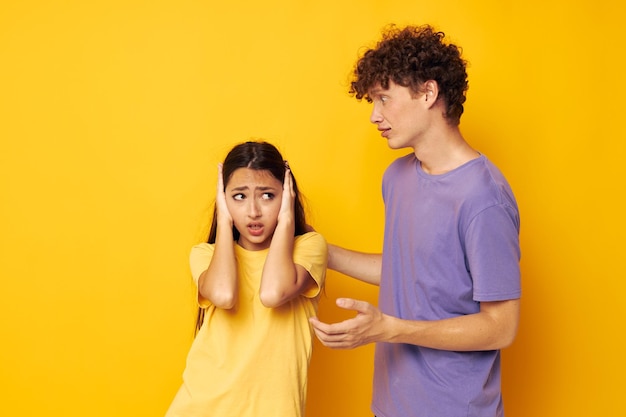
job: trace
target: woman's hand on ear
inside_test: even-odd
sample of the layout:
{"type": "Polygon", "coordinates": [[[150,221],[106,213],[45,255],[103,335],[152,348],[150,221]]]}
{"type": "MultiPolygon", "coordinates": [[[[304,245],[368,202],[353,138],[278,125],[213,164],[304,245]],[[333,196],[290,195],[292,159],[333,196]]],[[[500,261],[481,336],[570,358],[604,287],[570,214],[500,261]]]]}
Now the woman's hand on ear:
{"type": "Polygon", "coordinates": [[[231,227],[233,223],[232,217],[228,209],[226,202],[225,190],[223,178],[223,164],[219,162],[218,167],[218,177],[216,195],[216,200],[217,220],[218,224],[229,224],[231,227]]]}
{"type": "Polygon", "coordinates": [[[294,208],[296,195],[293,186],[293,178],[287,162],[285,162],[285,176],[283,185],[283,189],[281,207],[278,216],[278,222],[284,221],[286,219],[291,219],[292,221],[295,219],[294,208]]]}

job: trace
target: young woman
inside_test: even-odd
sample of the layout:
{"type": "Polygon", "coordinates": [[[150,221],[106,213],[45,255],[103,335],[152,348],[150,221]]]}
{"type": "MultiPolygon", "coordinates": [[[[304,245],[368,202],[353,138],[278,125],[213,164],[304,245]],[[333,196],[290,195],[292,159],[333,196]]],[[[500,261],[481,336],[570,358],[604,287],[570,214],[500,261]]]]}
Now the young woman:
{"type": "Polygon", "coordinates": [[[213,220],[208,242],[193,246],[190,257],[191,270],[198,289],[199,312],[196,337],[189,352],[181,386],[167,413],[167,417],[231,416],[281,416],[298,417],[304,415],[308,369],[312,347],[312,332],[307,319],[315,316],[320,292],[324,283],[327,259],[327,246],[323,237],[315,232],[306,233],[306,221],[296,182],[287,163],[275,147],[267,142],[245,142],[234,147],[218,167],[218,186],[213,220]]]}

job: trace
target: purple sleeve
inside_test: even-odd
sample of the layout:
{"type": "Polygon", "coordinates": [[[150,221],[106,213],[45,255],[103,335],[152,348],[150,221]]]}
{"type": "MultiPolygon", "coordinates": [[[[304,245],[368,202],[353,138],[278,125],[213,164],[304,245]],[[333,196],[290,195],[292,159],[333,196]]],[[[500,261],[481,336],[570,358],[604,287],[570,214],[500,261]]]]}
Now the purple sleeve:
{"type": "Polygon", "coordinates": [[[521,294],[519,232],[519,218],[516,210],[506,204],[501,204],[485,209],[472,220],[465,234],[465,241],[468,267],[474,284],[474,301],[499,301],[520,298],[521,294]]]}

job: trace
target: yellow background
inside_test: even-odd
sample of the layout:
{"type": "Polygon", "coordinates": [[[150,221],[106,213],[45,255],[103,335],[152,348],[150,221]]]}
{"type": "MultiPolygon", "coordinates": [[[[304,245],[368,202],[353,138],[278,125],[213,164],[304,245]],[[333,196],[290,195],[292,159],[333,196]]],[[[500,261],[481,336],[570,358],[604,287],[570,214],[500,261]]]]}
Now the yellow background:
{"type": "MultiPolygon", "coordinates": [[[[461,127],[466,138],[505,172],[517,196],[522,216],[523,309],[519,337],[503,354],[506,416],[624,416],[624,290],[624,180],[625,132],[622,107],[625,94],[623,17],[617,1],[387,1],[365,0],[270,1],[4,0],[0,5],[0,332],[0,414],[8,416],[162,416],[178,387],[192,333],[195,310],[187,260],[189,248],[206,235],[214,194],[216,165],[234,143],[256,136],[276,143],[288,159],[308,201],[311,222],[331,242],[369,252],[381,248],[383,221],[380,181],[386,164],[407,151],[390,151],[368,120],[370,107],[348,96],[346,81],[361,47],[372,45],[385,23],[432,23],[463,47],[469,65],[470,89],[461,127]]],[[[347,351],[331,351],[316,343],[311,372],[308,411],[310,417],[369,416],[373,346],[347,351]]],[[[376,289],[331,272],[319,315],[330,322],[350,316],[333,306],[336,296],[352,296],[376,303],[376,289]]]]}

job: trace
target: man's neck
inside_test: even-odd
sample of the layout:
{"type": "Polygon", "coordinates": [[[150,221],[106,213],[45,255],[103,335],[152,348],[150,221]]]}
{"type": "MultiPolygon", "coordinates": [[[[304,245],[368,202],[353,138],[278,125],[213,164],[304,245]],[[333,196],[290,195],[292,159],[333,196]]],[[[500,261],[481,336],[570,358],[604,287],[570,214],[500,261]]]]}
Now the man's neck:
{"type": "Polygon", "coordinates": [[[458,127],[446,125],[438,129],[434,130],[430,136],[417,147],[414,150],[416,157],[420,160],[422,169],[427,173],[433,175],[440,175],[457,168],[473,159],[477,158],[481,155],[471,147],[464,139],[458,127]]]}

